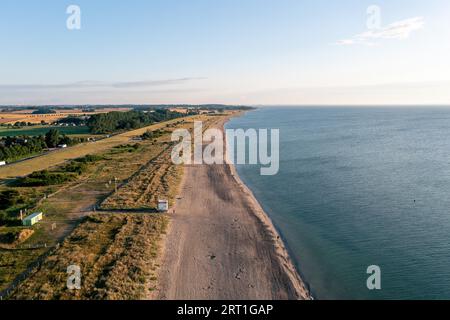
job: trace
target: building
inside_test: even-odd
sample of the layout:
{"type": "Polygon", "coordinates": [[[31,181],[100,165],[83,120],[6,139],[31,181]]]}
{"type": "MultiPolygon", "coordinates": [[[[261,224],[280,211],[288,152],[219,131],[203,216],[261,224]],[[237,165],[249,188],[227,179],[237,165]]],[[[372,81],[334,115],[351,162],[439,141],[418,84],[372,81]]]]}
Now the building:
{"type": "Polygon", "coordinates": [[[67,144],[60,144],[62,145],[58,145],[58,148],[67,148],[67,144]]]}
{"type": "Polygon", "coordinates": [[[158,211],[163,212],[167,212],[169,209],[169,204],[168,200],[159,200],[158,203],[158,211]]]}
{"type": "Polygon", "coordinates": [[[0,166],[2,166],[6,165],[6,161],[0,161],[0,166]]]}
{"type": "Polygon", "coordinates": [[[32,214],[31,215],[26,217],[23,221],[23,225],[26,226],[32,226],[43,219],[43,213],[41,212],[37,212],[32,214]]]}

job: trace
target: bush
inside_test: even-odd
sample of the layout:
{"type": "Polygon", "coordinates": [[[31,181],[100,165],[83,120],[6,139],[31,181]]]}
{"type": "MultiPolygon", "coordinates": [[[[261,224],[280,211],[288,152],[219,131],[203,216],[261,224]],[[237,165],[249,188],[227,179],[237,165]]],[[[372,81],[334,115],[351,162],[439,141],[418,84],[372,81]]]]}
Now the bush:
{"type": "Polygon", "coordinates": [[[0,192],[0,209],[3,210],[15,205],[20,202],[23,202],[23,198],[21,197],[19,192],[15,190],[4,190],[0,192]]]}
{"type": "Polygon", "coordinates": [[[87,155],[84,157],[73,160],[76,162],[83,163],[92,163],[103,160],[104,158],[104,157],[96,155],[87,155]]]}
{"type": "Polygon", "coordinates": [[[87,170],[87,164],[84,162],[71,162],[62,168],[62,171],[66,172],[75,173],[79,175],[80,175],[87,170]]]}
{"type": "Polygon", "coordinates": [[[57,172],[50,172],[46,170],[42,171],[34,172],[26,177],[18,179],[17,185],[23,187],[34,187],[56,185],[61,184],[70,181],[74,180],[77,176],[73,173],[57,172]]]}

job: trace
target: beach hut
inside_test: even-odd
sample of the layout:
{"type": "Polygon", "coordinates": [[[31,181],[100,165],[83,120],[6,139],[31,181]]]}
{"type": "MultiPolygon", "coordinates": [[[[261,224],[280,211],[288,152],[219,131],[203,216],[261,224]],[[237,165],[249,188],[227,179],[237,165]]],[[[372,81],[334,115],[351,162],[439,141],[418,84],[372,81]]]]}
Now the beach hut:
{"type": "Polygon", "coordinates": [[[32,226],[43,219],[43,213],[41,212],[37,212],[32,214],[31,215],[26,217],[23,221],[23,225],[26,226],[32,226]]]}
{"type": "Polygon", "coordinates": [[[169,209],[169,204],[168,200],[159,200],[158,203],[158,211],[163,212],[167,212],[169,209]]]}

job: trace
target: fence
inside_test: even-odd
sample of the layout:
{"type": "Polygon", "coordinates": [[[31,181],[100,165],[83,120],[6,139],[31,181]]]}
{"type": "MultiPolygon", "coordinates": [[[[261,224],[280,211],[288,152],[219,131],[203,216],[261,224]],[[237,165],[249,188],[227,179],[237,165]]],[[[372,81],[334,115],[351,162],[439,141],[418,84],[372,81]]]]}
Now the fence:
{"type": "Polygon", "coordinates": [[[34,271],[40,267],[47,257],[54,253],[60,246],[58,242],[53,248],[42,255],[35,261],[28,266],[27,269],[14,279],[14,281],[5,289],[1,291],[0,292],[0,300],[7,299],[21,283],[29,277],[34,271]]]}

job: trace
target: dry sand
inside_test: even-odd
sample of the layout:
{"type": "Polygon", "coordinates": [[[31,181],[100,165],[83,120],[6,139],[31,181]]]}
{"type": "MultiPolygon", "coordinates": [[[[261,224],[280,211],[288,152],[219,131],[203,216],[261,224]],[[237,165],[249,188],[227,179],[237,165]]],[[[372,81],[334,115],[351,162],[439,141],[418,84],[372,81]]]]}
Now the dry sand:
{"type": "Polygon", "coordinates": [[[171,222],[165,242],[165,247],[159,277],[159,285],[152,298],[161,299],[222,299],[226,300],[257,299],[267,300],[276,299],[310,299],[309,294],[294,267],[282,241],[269,218],[249,190],[241,181],[235,172],[234,165],[198,165],[186,166],[182,184],[180,197],[177,201],[175,213],[170,212],[171,222]]]}

